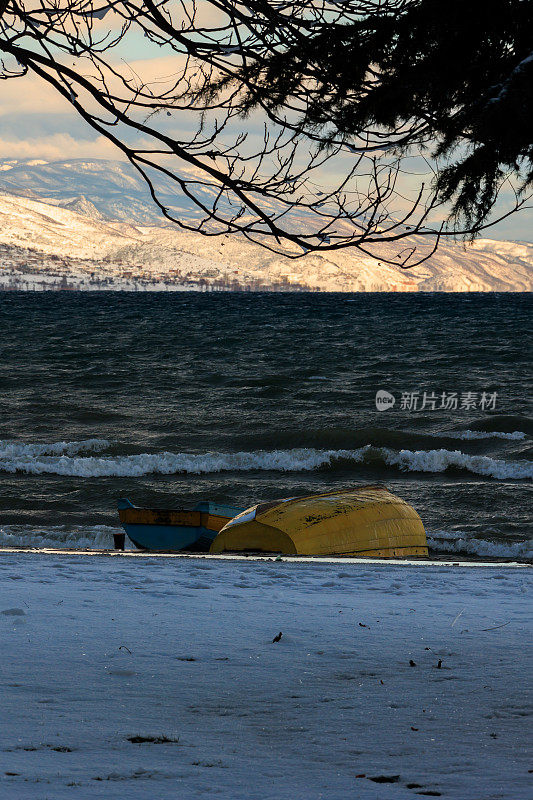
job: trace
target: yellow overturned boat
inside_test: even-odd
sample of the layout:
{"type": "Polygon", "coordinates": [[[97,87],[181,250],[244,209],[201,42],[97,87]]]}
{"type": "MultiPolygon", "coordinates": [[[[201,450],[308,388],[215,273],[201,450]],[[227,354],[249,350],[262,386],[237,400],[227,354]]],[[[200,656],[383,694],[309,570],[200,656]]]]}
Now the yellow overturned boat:
{"type": "Polygon", "coordinates": [[[230,551],[253,551],[279,553],[290,555],[322,555],[388,557],[428,557],[428,552],[425,531],[421,520],[415,509],[383,487],[371,485],[260,504],[237,515],[224,526],[211,544],[210,553],[230,551]]]}

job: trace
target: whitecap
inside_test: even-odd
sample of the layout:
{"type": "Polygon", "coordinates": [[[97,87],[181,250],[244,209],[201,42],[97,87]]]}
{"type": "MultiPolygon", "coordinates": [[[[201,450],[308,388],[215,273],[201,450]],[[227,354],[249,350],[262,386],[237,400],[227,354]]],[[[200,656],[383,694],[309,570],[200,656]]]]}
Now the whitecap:
{"type": "Polygon", "coordinates": [[[464,440],[480,440],[493,438],[518,441],[526,438],[527,434],[521,431],[506,432],[498,431],[494,431],[490,432],[486,431],[478,431],[466,430],[464,431],[457,431],[445,432],[439,435],[450,438],[454,438],[464,440]]]}
{"type": "Polygon", "coordinates": [[[506,461],[480,455],[469,455],[457,450],[451,451],[444,449],[424,451],[412,451],[406,450],[394,451],[387,448],[381,448],[385,463],[398,466],[401,471],[430,472],[437,473],[446,471],[450,467],[463,469],[472,473],[500,479],[533,479],[533,463],[526,461],[506,461]]]}
{"type": "Polygon", "coordinates": [[[26,525],[0,525],[0,547],[25,547],[75,549],[112,549],[114,545],[113,535],[123,533],[123,528],[104,525],[82,526],[75,527],[63,525],[52,526],[26,525]]]}
{"type": "Polygon", "coordinates": [[[431,550],[444,553],[466,553],[482,557],[511,558],[518,560],[533,559],[533,545],[532,541],[508,542],[499,542],[476,538],[464,532],[458,531],[438,531],[432,532],[426,531],[428,545],[431,550]]]}
{"type": "Polygon", "coordinates": [[[79,441],[63,441],[51,443],[26,443],[13,440],[0,440],[0,459],[35,458],[42,456],[57,456],[64,455],[73,456],[79,453],[88,452],[100,452],[108,448],[110,444],[109,440],[93,438],[79,441]]]}
{"type": "Polygon", "coordinates": [[[349,464],[364,463],[375,467],[382,466],[394,467],[404,472],[420,472],[439,473],[454,468],[497,479],[527,479],[533,477],[533,464],[528,461],[508,461],[443,449],[413,451],[374,447],[369,445],[353,450],[344,449],[334,450],[303,448],[284,450],[241,452],[174,453],[168,452],[118,456],[83,456],[34,454],[29,444],[27,451],[0,453],[0,470],[8,473],[49,474],[86,478],[113,477],[138,477],[150,474],[202,474],[229,471],[247,472],[262,471],[300,472],[337,467],[340,461],[345,469],[349,464]]]}

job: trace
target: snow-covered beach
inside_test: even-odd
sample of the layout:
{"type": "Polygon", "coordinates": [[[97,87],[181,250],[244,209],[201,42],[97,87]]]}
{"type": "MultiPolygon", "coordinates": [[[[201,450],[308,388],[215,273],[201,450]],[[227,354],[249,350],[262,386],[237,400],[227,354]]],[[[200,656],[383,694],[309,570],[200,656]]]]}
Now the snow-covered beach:
{"type": "Polygon", "coordinates": [[[458,800],[530,797],[532,763],[527,762],[531,624],[531,608],[527,593],[532,570],[510,564],[468,567],[358,563],[326,563],[71,555],[3,552],[0,557],[0,625],[2,668],[0,792],[3,798],[198,798],[329,798],[404,798],[442,796],[458,800]]]}

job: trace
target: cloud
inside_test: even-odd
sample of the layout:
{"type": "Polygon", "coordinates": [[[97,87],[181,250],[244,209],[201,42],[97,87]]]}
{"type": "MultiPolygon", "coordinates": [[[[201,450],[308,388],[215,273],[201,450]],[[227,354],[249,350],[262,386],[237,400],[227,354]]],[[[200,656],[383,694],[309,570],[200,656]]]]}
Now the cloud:
{"type": "MultiPolygon", "coordinates": [[[[66,114],[76,118],[77,114],[68,101],[54,88],[40,77],[31,72],[24,76],[13,78],[0,82],[0,118],[23,114],[45,115],[66,114]]],[[[142,81],[156,85],[163,91],[172,86],[183,65],[183,58],[177,55],[141,60],[123,60],[117,64],[125,78],[137,83],[137,77],[142,81]]]]}
{"type": "MultiPolygon", "coordinates": [[[[42,159],[50,161],[80,158],[87,159],[99,159],[124,160],[124,155],[108,140],[91,129],[57,91],[38,76],[29,75],[0,82],[0,157],[6,159],[42,159]]],[[[173,82],[183,63],[181,56],[164,54],[154,58],[131,58],[134,51],[130,51],[122,61],[121,72],[130,79],[137,75],[142,80],[155,83],[160,90],[168,89],[173,82]]],[[[491,228],[484,235],[494,238],[532,240],[532,212],[529,208],[491,228]]],[[[195,123],[194,115],[176,111],[171,117],[162,116],[158,121],[162,129],[181,138],[187,139],[195,123]]],[[[253,116],[244,122],[252,139],[261,130],[261,120],[253,116]]],[[[328,175],[332,181],[337,177],[333,171],[328,175]]],[[[176,167],[183,171],[183,163],[177,162],[176,167]]],[[[338,169],[345,165],[336,164],[338,169]]]]}
{"type": "Polygon", "coordinates": [[[22,114],[56,114],[73,113],[69,103],[52,87],[39,77],[31,74],[21,77],[11,78],[0,83],[0,117],[22,114]]]}
{"type": "Polygon", "coordinates": [[[123,160],[124,156],[115,146],[104,137],[100,136],[92,140],[78,140],[67,133],[62,134],[58,133],[48,137],[32,138],[13,140],[0,138],[0,153],[3,159],[43,159],[49,161],[79,158],[95,159],[95,158],[123,160]]]}

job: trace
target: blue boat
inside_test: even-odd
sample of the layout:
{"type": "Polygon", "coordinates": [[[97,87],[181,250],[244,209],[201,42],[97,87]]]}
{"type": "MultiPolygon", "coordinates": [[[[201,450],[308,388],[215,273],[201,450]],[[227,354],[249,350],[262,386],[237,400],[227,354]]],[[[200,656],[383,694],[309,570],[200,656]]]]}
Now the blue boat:
{"type": "MultiPolygon", "coordinates": [[[[193,509],[158,509],[140,508],[131,503],[126,497],[118,501],[119,518],[123,528],[135,547],[142,550],[165,552],[178,552],[183,551],[206,552],[222,527],[245,509],[208,501],[199,502],[193,509]]],[[[124,535],[115,537],[115,549],[124,549],[124,535]]]]}

